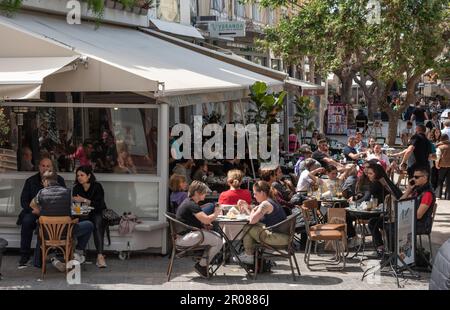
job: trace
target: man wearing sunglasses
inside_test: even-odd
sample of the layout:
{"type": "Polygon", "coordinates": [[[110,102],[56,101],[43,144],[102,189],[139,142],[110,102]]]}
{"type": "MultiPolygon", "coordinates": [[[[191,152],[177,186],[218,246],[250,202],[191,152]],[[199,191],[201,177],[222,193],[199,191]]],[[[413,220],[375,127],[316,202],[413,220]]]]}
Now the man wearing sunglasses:
{"type": "Polygon", "coordinates": [[[413,173],[413,178],[409,182],[405,192],[400,199],[404,199],[413,197],[417,197],[419,204],[416,215],[417,222],[416,223],[416,234],[423,234],[431,231],[432,220],[431,218],[434,205],[436,201],[436,197],[429,181],[429,173],[426,167],[420,167],[415,169],[413,173]]]}

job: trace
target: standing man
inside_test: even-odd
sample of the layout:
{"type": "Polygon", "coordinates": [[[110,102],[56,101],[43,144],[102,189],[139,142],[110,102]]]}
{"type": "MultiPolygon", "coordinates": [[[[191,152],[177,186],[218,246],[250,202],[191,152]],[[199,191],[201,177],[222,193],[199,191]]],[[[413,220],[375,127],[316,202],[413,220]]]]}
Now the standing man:
{"type": "MultiPolygon", "coordinates": [[[[17,225],[21,225],[21,240],[20,251],[21,257],[19,261],[19,269],[26,267],[31,255],[31,243],[34,231],[36,227],[36,221],[38,216],[32,213],[32,209],[30,206],[31,201],[35,198],[39,191],[44,188],[42,181],[43,174],[47,171],[53,171],[53,166],[52,161],[48,158],[43,158],[39,163],[39,172],[26,180],[21,195],[21,204],[22,210],[17,221],[17,225]]],[[[64,180],[61,176],[57,176],[57,183],[62,186],[66,187],[64,180]]]]}
{"type": "Polygon", "coordinates": [[[414,111],[411,116],[411,121],[415,120],[416,122],[416,126],[425,124],[425,120],[429,120],[428,114],[427,113],[425,109],[419,104],[418,103],[414,111]]]}
{"type": "Polygon", "coordinates": [[[440,136],[440,141],[437,145],[437,152],[436,167],[438,171],[438,181],[436,191],[437,198],[441,198],[444,182],[446,185],[446,192],[445,199],[450,201],[450,142],[446,133],[440,136]]]}
{"type": "Polygon", "coordinates": [[[421,167],[425,168],[429,172],[430,170],[429,157],[431,153],[431,144],[425,135],[426,129],[425,125],[416,125],[416,133],[410,139],[408,148],[406,149],[401,162],[400,166],[403,170],[407,166],[407,162],[411,155],[414,155],[414,162],[407,167],[408,175],[412,177],[413,172],[416,168],[421,167]]]}

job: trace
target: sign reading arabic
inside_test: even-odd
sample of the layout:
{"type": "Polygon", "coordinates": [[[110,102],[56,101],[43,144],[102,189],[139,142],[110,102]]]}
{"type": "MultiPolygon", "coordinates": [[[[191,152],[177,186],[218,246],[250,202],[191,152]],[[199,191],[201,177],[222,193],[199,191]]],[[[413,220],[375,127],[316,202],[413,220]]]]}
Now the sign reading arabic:
{"type": "Polygon", "coordinates": [[[212,22],[208,23],[208,30],[210,34],[210,37],[221,37],[225,36],[234,37],[245,37],[245,22],[241,21],[228,21],[224,22],[212,22]]]}

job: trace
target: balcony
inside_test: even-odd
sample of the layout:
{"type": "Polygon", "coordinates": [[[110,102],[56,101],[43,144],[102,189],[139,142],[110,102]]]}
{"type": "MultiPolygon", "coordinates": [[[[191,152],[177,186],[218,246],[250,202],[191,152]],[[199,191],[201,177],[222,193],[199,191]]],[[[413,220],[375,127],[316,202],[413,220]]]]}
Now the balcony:
{"type": "MultiPolygon", "coordinates": [[[[101,21],[111,23],[132,26],[148,27],[149,23],[148,15],[148,11],[151,1],[144,1],[146,0],[137,1],[129,7],[125,7],[121,1],[108,0],[104,0],[103,5],[103,11],[101,15],[88,8],[88,2],[84,0],[81,3],[81,19],[96,19],[100,18],[101,21]]],[[[62,15],[66,15],[71,10],[67,6],[68,0],[23,0],[22,9],[32,10],[62,15]]],[[[128,3],[132,3],[132,1],[128,1],[128,3]]]]}

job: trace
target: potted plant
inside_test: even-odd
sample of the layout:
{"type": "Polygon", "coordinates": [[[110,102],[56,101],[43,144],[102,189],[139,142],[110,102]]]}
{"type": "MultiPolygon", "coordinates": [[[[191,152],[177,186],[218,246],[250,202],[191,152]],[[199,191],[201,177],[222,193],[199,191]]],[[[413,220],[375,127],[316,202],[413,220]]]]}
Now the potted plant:
{"type": "Polygon", "coordinates": [[[315,124],[312,119],[314,118],[315,110],[314,103],[309,97],[305,96],[296,96],[294,103],[296,108],[296,112],[294,115],[294,127],[297,135],[301,134],[300,135],[300,140],[303,144],[303,140],[306,136],[307,132],[311,132],[315,129],[315,124]]]}
{"type": "Polygon", "coordinates": [[[10,16],[19,10],[22,5],[22,0],[0,0],[0,12],[5,14],[6,16],[10,16]]]}

